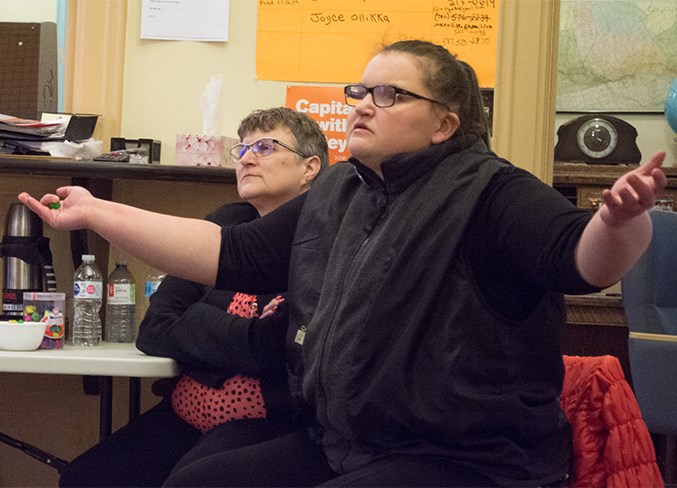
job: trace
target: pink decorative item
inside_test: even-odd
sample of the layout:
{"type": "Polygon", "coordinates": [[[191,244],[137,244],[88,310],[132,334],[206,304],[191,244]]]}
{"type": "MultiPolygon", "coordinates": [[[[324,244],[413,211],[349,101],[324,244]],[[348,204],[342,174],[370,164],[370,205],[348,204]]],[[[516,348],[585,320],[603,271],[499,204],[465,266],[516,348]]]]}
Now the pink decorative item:
{"type": "Polygon", "coordinates": [[[178,134],[176,138],[176,151],[175,164],[180,165],[215,166],[223,166],[227,156],[225,141],[226,137],[219,135],[208,135],[178,134]]]}

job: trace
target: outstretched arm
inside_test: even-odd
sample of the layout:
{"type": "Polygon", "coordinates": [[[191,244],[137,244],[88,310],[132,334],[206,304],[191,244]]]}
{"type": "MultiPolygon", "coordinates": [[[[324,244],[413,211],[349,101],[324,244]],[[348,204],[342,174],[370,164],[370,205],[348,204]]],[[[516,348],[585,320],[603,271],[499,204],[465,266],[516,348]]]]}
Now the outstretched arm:
{"type": "Polygon", "coordinates": [[[587,225],[578,244],[576,252],[576,261],[580,274],[588,283],[600,287],[607,287],[617,282],[635,263],[645,251],[651,241],[652,225],[647,211],[655,205],[656,200],[667,184],[667,179],[661,168],[666,152],[658,152],[644,165],[620,177],[610,189],[604,190],[602,198],[604,204],[587,225]]]}
{"type": "Polygon", "coordinates": [[[213,286],[216,278],[221,238],[220,227],[215,223],[199,219],[188,219],[156,213],[93,197],[89,191],[80,187],[69,186],[58,188],[55,194],[46,194],[38,201],[27,193],[21,193],[18,199],[54,229],[65,230],[90,229],[111,243],[139,259],[170,274],[186,279],[213,286]],[[49,208],[57,202],[61,202],[59,208],[49,208]]]}

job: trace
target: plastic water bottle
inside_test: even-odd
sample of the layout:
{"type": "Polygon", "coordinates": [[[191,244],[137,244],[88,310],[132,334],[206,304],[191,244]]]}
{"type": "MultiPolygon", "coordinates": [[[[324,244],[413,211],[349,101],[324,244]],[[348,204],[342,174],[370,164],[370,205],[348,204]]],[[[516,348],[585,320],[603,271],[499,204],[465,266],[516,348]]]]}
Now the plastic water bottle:
{"type": "Polygon", "coordinates": [[[134,278],[124,261],[116,261],[116,267],[109,276],[107,284],[107,294],[105,328],[105,334],[104,338],[106,342],[128,343],[134,342],[136,331],[136,315],[135,282],[134,278]]]}
{"type": "Polygon", "coordinates": [[[162,280],[166,277],[166,273],[162,271],[152,268],[149,272],[145,279],[144,295],[146,299],[146,305],[149,305],[150,296],[156,292],[162,280]]]}
{"type": "Polygon", "coordinates": [[[74,295],[74,316],[72,332],[72,338],[74,346],[97,346],[101,343],[102,331],[100,313],[102,302],[103,280],[102,275],[95,263],[95,255],[82,255],[82,263],[75,272],[73,285],[74,295]]]}

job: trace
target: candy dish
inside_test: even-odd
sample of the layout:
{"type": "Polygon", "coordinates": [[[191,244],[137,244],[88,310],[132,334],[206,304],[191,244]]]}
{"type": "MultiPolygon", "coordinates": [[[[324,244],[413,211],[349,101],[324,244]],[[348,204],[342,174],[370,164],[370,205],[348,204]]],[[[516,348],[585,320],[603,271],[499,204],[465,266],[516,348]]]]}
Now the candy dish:
{"type": "Polygon", "coordinates": [[[45,331],[45,324],[40,322],[12,322],[0,321],[0,349],[11,351],[29,351],[38,349],[44,337],[45,331]]]}

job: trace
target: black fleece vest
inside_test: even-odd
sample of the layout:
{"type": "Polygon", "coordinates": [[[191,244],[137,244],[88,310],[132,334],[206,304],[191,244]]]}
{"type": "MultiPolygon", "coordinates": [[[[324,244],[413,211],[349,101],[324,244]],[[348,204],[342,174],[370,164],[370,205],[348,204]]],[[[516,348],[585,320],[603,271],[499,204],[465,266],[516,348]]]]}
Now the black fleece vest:
{"type": "Polygon", "coordinates": [[[508,485],[517,480],[550,481],[567,470],[567,428],[558,401],[563,372],[559,341],[565,314],[561,294],[545,294],[533,314],[517,323],[489,311],[475,283],[470,266],[462,250],[463,236],[477,203],[494,173],[506,164],[479,142],[461,151],[450,144],[394,159],[383,166],[384,183],[357,162],[356,169],[347,164],[336,168],[315,183],[304,206],[295,237],[290,276],[291,315],[288,342],[292,388],[302,396],[314,418],[314,429],[334,470],[347,473],[389,453],[422,454],[448,457],[508,485]]]}

